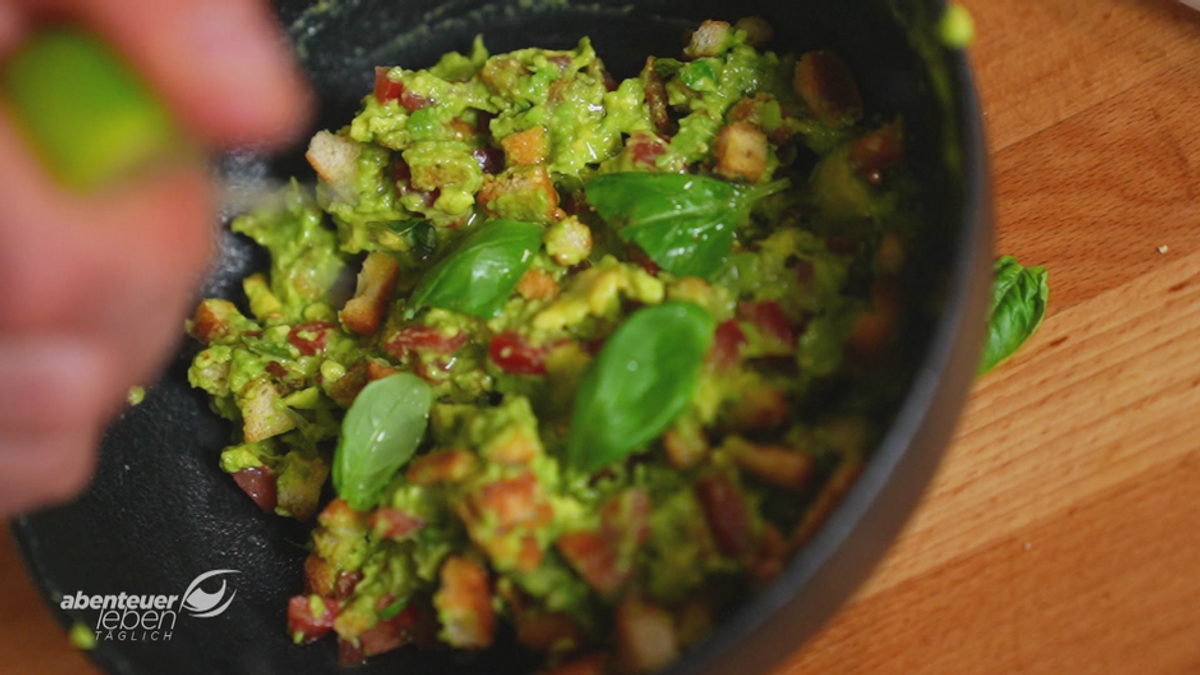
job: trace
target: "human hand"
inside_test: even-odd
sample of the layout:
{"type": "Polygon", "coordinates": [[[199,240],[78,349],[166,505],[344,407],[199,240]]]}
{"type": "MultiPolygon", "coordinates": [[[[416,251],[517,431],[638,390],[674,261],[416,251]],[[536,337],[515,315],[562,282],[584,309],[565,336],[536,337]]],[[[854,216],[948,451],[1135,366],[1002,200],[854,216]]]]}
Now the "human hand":
{"type": "MultiPolygon", "coordinates": [[[[91,474],[97,441],[110,416],[118,410],[130,386],[150,382],[177,345],[194,290],[209,261],[214,220],[205,166],[176,164],[139,180],[85,196],[66,190],[49,177],[8,113],[0,110],[0,516],[61,501],[79,492],[91,474]]],[[[95,32],[140,70],[193,139],[212,149],[250,143],[268,147],[286,142],[305,127],[309,105],[303,82],[280,39],[266,3],[255,0],[0,0],[0,60],[7,56],[44,21],[73,21],[95,32]]]]}

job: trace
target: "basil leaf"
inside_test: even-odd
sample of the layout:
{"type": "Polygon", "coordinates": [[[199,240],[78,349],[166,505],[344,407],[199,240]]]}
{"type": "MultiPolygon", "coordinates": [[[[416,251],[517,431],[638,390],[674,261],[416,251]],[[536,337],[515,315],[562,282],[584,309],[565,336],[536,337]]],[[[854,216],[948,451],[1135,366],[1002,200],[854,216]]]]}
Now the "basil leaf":
{"type": "Polygon", "coordinates": [[[411,459],[425,432],[433,399],[432,390],[427,382],[410,373],[400,373],[370,383],[362,389],[345,415],[332,467],[333,484],[337,492],[356,511],[367,511],[376,505],[382,492],[398,470],[411,459]]]}
{"type": "Polygon", "coordinates": [[[594,471],[627,456],[661,434],[690,404],[715,333],[715,322],[707,312],[692,303],[674,302],[638,310],[610,337],[583,377],[578,392],[567,445],[567,458],[570,465],[582,471],[594,471]]]}
{"type": "Polygon", "coordinates": [[[535,252],[541,247],[542,229],[538,225],[506,220],[492,220],[467,237],[458,248],[428,272],[414,291],[409,301],[410,313],[426,305],[464,313],[487,319],[496,316],[509,298],[518,282],[531,265],[535,252]]]}
{"type": "Polygon", "coordinates": [[[756,200],[785,188],[790,184],[785,180],[754,187],[741,186],[717,179],[693,175],[630,172],[604,175],[589,182],[585,188],[587,200],[605,220],[618,227],[623,241],[637,243],[661,268],[679,276],[697,276],[709,278],[721,268],[732,250],[735,229],[756,200]]]}
{"type": "Polygon", "coordinates": [[[1049,292],[1047,271],[1042,267],[1024,267],[1011,256],[1004,256],[994,264],[994,281],[988,319],[988,334],[982,361],[978,373],[985,373],[1010,356],[1038,329],[1044,317],[1049,292]]]}

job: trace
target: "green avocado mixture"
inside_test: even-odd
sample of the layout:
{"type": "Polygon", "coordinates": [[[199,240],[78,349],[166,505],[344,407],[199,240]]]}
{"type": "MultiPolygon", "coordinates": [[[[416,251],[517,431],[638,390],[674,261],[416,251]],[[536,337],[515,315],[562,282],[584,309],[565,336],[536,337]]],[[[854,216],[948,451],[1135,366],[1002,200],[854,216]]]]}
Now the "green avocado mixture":
{"type": "Polygon", "coordinates": [[[507,625],[528,649],[544,654],[547,674],[640,673],[658,671],[705,637],[725,611],[775,577],[848,489],[877,439],[877,393],[862,385],[888,352],[903,309],[897,284],[915,229],[903,161],[903,121],[869,119],[849,69],[835,53],[813,52],[798,57],[761,51],[772,30],[759,19],[701,24],[680,58],[649,58],[638,77],[617,82],[584,38],[573,51],[530,49],[492,56],[478,39],[468,54],[450,53],[428,70],[377,69],[375,89],[348,127],[316,135],[307,154],[320,179],[315,193],[293,184],[278,207],[238,218],[231,227],[270,251],[270,270],[244,279],[245,303],[209,298],[198,307],[188,329],[204,346],[189,371],[190,382],[210,394],[213,410],[235,424],[235,442],[221,453],[220,465],[262,509],[315,524],[302,590],[288,606],[288,628],[297,643],[337,633],[342,663],[352,664],[407,644],[485,649],[507,625]]]}

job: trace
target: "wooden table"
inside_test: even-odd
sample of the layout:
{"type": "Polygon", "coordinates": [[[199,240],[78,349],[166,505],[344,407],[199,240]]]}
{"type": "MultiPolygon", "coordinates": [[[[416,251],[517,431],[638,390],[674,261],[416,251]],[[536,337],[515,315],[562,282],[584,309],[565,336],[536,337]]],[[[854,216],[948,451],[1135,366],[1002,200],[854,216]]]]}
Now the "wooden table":
{"type": "MultiPolygon", "coordinates": [[[[979,381],[956,441],[919,511],[876,573],[826,629],[779,669],[778,674],[1013,675],[1041,674],[1200,674],[1200,16],[1168,0],[968,0],[980,33],[974,50],[995,167],[999,251],[1050,268],[1052,291],[1048,317],[1041,331],[1014,360],[979,381]]],[[[0,536],[0,673],[92,673],[85,660],[69,648],[25,577],[7,538],[0,536]]]]}

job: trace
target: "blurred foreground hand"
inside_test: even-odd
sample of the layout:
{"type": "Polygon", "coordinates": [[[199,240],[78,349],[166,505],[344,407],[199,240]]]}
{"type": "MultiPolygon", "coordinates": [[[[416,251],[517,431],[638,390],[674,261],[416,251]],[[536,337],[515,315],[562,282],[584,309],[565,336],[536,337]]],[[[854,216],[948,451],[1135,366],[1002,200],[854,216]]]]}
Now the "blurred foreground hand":
{"type": "MultiPolygon", "coordinates": [[[[0,108],[0,517],[69,499],[83,488],[92,472],[98,437],[133,385],[151,382],[181,339],[183,321],[210,256],[213,215],[203,162],[188,163],[181,152],[154,165],[155,171],[84,193],[64,186],[45,167],[6,101],[0,108]]],[[[301,77],[292,63],[266,3],[255,0],[0,0],[0,62],[7,62],[40,27],[68,21],[96,34],[132,65],[158,94],[185,135],[208,151],[243,144],[275,147],[293,138],[307,123],[309,102],[301,77]]],[[[46,81],[37,86],[70,87],[70,82],[46,81]]]]}

